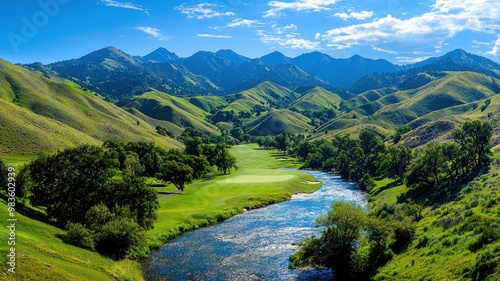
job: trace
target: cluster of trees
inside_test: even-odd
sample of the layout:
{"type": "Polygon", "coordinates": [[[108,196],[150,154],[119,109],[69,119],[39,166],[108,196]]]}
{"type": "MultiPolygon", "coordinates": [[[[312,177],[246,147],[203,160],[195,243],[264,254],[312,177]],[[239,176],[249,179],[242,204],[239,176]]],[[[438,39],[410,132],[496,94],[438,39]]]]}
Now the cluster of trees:
{"type": "MultiPolygon", "coordinates": [[[[470,174],[484,167],[489,162],[490,147],[490,141],[492,134],[492,128],[489,123],[478,121],[464,122],[462,129],[457,129],[452,132],[453,141],[441,144],[433,142],[429,143],[422,149],[416,149],[412,150],[404,146],[385,146],[380,137],[371,131],[362,131],[357,140],[347,136],[336,136],[331,141],[321,140],[310,142],[304,141],[296,143],[290,142],[288,149],[289,153],[294,155],[305,162],[305,168],[318,169],[339,174],[343,178],[358,182],[362,188],[369,189],[374,185],[373,177],[385,176],[394,179],[399,182],[404,182],[410,187],[425,187],[447,185],[453,185],[470,174]]],[[[279,149],[277,143],[273,146],[279,149]]]]}
{"type": "Polygon", "coordinates": [[[410,187],[414,187],[447,186],[452,185],[476,171],[480,170],[489,163],[490,148],[491,150],[490,140],[492,136],[492,127],[488,122],[474,121],[464,123],[462,128],[452,131],[453,142],[443,143],[444,144],[432,143],[428,144],[423,150],[416,150],[412,160],[406,170],[405,177],[406,184],[410,187]]]}
{"type": "Polygon", "coordinates": [[[300,142],[304,141],[305,137],[304,135],[297,134],[293,134],[287,131],[285,131],[280,134],[275,136],[264,136],[256,137],[252,140],[258,144],[260,148],[268,149],[275,148],[283,152],[287,152],[292,155],[294,155],[294,149],[300,142]]]}
{"type": "Polygon", "coordinates": [[[415,222],[421,218],[421,206],[412,202],[401,204],[396,208],[390,206],[386,206],[368,213],[355,203],[338,201],[333,203],[330,211],[326,214],[317,218],[316,223],[324,228],[320,237],[309,237],[301,243],[298,251],[290,257],[290,268],[309,266],[333,268],[337,280],[369,280],[377,268],[381,266],[391,259],[393,255],[406,249],[413,239],[415,232],[415,222]]]}
{"type": "Polygon", "coordinates": [[[132,249],[143,247],[143,251],[147,251],[144,236],[145,231],[152,228],[156,216],[155,212],[159,206],[156,192],[145,184],[144,179],[139,173],[140,160],[137,155],[127,154],[124,160],[120,163],[119,155],[114,151],[103,146],[84,145],[74,148],[66,149],[53,155],[41,155],[35,160],[24,166],[18,174],[19,195],[28,199],[32,205],[42,207],[45,211],[49,221],[58,226],[68,228],[68,233],[63,236],[63,240],[69,243],[90,249],[94,249],[103,254],[117,259],[122,258],[132,249]],[[92,214],[96,208],[100,210],[106,209],[109,214],[106,220],[97,221],[93,219],[92,214]]]}
{"type": "Polygon", "coordinates": [[[230,154],[228,146],[224,143],[212,144],[203,144],[201,137],[185,137],[186,151],[172,149],[166,150],[152,143],[142,142],[132,142],[124,143],[113,141],[106,141],[102,146],[86,145],[66,149],[53,155],[40,155],[37,159],[22,167],[18,174],[18,196],[26,198],[32,205],[43,208],[50,222],[69,231],[62,237],[65,242],[88,249],[95,250],[102,254],[119,260],[129,254],[144,255],[149,251],[145,241],[145,231],[152,228],[159,205],[156,191],[145,183],[145,177],[153,177],[173,184],[182,192],[186,184],[211,172],[213,165],[224,174],[237,167],[235,157],[230,154]]]}

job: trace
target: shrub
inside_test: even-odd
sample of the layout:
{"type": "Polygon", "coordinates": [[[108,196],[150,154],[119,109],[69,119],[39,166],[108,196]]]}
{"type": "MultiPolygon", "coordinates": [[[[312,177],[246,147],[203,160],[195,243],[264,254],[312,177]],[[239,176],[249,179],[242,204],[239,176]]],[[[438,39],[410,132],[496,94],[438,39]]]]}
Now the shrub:
{"type": "Polygon", "coordinates": [[[71,223],[66,226],[68,230],[66,234],[62,235],[63,242],[85,249],[94,250],[95,246],[94,241],[94,233],[81,224],[77,223],[71,223]]]}
{"type": "Polygon", "coordinates": [[[146,245],[145,233],[139,225],[130,218],[119,218],[111,221],[102,227],[97,236],[95,249],[100,253],[116,260],[123,259],[133,247],[138,247],[146,245]]]}
{"type": "Polygon", "coordinates": [[[486,249],[478,253],[472,271],[472,281],[490,280],[498,280],[500,277],[500,273],[498,269],[500,262],[500,246],[497,246],[492,249],[486,249]],[[498,271],[495,273],[495,269],[498,271]],[[490,276],[494,274],[496,276],[490,276]]]}

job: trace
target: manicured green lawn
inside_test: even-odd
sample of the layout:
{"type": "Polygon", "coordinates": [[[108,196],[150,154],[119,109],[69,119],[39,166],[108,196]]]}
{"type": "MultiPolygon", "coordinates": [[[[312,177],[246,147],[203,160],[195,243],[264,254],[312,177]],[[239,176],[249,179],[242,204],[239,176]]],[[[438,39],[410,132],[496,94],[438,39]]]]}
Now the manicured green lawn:
{"type": "MultiPolygon", "coordinates": [[[[302,192],[311,192],[319,188],[322,184],[306,184],[302,181],[315,181],[313,177],[306,173],[295,170],[277,169],[284,167],[296,167],[301,166],[285,156],[277,154],[275,150],[262,150],[253,144],[248,145],[240,145],[232,147],[230,151],[237,159],[238,170],[226,175],[215,173],[211,174],[206,178],[195,182],[187,186],[183,192],[160,202],[161,206],[158,212],[158,219],[153,230],[148,232],[156,246],[160,246],[165,241],[178,235],[182,232],[215,223],[234,215],[243,212],[243,210],[262,206],[290,199],[292,194],[302,192]]],[[[168,188],[168,193],[173,191],[168,188]]]]}

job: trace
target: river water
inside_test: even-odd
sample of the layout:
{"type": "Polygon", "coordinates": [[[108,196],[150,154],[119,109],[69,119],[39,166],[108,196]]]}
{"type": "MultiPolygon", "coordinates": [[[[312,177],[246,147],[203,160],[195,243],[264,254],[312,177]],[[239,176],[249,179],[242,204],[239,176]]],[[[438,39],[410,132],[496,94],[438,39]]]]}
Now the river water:
{"type": "Polygon", "coordinates": [[[152,254],[143,267],[143,272],[146,280],[172,280],[176,281],[187,280],[330,280],[332,276],[329,270],[301,272],[288,269],[288,259],[297,249],[296,243],[313,234],[319,235],[321,229],[315,228],[315,218],[327,212],[334,200],[353,201],[362,206],[366,206],[366,198],[364,193],[358,189],[356,184],[342,180],[338,177],[327,173],[315,171],[305,171],[323,183],[323,187],[313,193],[281,203],[258,209],[249,211],[231,218],[219,224],[189,232],[171,241],[152,254]]]}

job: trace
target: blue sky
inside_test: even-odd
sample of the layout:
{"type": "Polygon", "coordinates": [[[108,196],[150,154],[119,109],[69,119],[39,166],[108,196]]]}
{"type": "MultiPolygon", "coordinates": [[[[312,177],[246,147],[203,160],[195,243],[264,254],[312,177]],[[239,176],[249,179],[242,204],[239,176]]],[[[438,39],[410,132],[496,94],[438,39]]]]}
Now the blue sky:
{"type": "Polygon", "coordinates": [[[0,46],[0,57],[15,63],[40,62],[47,63],[79,57],[100,48],[114,46],[132,55],[145,55],[159,47],[164,47],[182,57],[187,57],[200,50],[215,51],[222,49],[231,49],[240,54],[252,58],[260,57],[274,51],[279,51],[291,57],[317,50],[337,58],[346,58],[356,54],[370,58],[383,58],[395,63],[402,64],[415,62],[460,48],[472,53],[485,56],[496,61],[500,61],[500,3],[496,0],[290,0],[277,1],[261,0],[252,1],[230,0],[211,1],[131,0],[29,0],[25,1],[6,1],[2,2],[0,33],[2,40],[0,46]]]}

